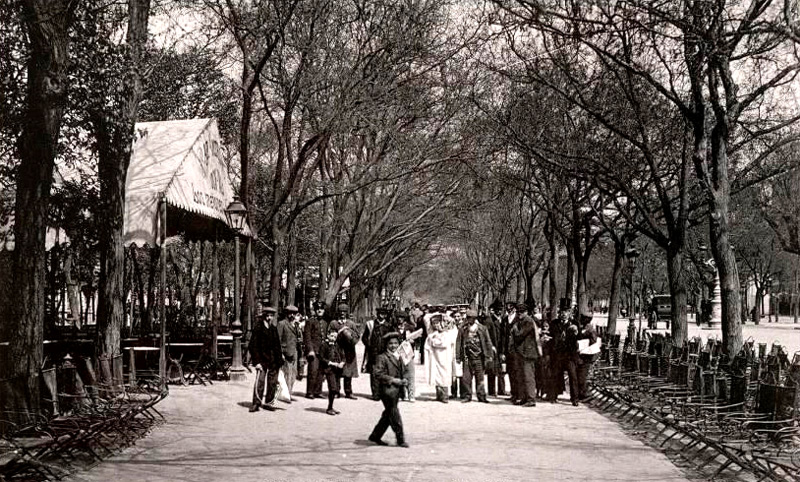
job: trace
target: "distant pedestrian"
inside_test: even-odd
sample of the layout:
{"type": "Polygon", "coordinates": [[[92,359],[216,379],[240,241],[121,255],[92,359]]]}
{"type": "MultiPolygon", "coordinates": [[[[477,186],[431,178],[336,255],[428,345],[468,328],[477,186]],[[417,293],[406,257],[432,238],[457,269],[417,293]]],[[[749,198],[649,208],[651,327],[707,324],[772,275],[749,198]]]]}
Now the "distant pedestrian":
{"type": "Polygon", "coordinates": [[[285,308],[285,317],[278,323],[277,327],[284,359],[284,363],[282,368],[289,393],[288,394],[289,403],[294,400],[292,397],[293,387],[297,374],[297,365],[299,353],[297,349],[298,343],[302,342],[302,332],[299,321],[300,318],[297,306],[290,305],[285,308]]]}
{"type": "Polygon", "coordinates": [[[472,401],[472,390],[473,378],[475,381],[475,387],[478,402],[488,403],[485,385],[485,367],[494,361],[494,350],[487,328],[479,323],[477,317],[477,311],[469,310],[466,315],[466,319],[459,331],[456,346],[456,359],[463,365],[463,386],[462,401],[466,403],[472,401]]]}
{"type": "Polygon", "coordinates": [[[320,354],[323,341],[323,337],[327,330],[327,324],[324,319],[325,309],[324,303],[318,302],[314,302],[314,315],[306,321],[303,334],[305,355],[308,362],[308,369],[306,389],[306,398],[322,398],[322,385],[324,378],[324,374],[320,367],[319,354],[320,354]]]}
{"type": "Polygon", "coordinates": [[[407,447],[402,420],[399,410],[398,404],[402,388],[408,386],[408,381],[404,378],[405,368],[398,352],[400,341],[400,333],[392,332],[385,335],[383,340],[387,346],[385,352],[378,356],[374,368],[374,373],[379,381],[380,398],[384,406],[384,410],[379,421],[373,430],[368,439],[378,445],[388,445],[381,438],[390,426],[395,434],[398,447],[407,447]]]}
{"type": "Polygon", "coordinates": [[[275,322],[276,309],[262,305],[259,317],[260,321],[253,331],[249,347],[251,362],[255,364],[256,376],[252,404],[249,412],[257,412],[261,406],[273,411],[272,405],[276,397],[278,382],[278,373],[284,362],[280,340],[275,322]],[[266,382],[266,396],[263,395],[266,382]]]}
{"type": "Polygon", "coordinates": [[[355,348],[359,338],[355,325],[349,318],[349,307],[345,304],[340,304],[337,308],[336,319],[329,323],[328,328],[328,335],[332,332],[337,333],[339,345],[345,350],[344,355],[344,364],[339,375],[343,380],[345,398],[352,399],[358,398],[353,394],[352,387],[352,378],[357,378],[359,375],[359,368],[355,348]]]}
{"type": "Polygon", "coordinates": [[[455,348],[458,331],[451,319],[448,323],[443,314],[438,314],[428,318],[428,336],[425,342],[425,365],[428,384],[435,387],[437,401],[448,404],[448,390],[453,378],[453,367],[455,355],[455,348]]]}
{"type": "Polygon", "coordinates": [[[515,353],[517,358],[519,394],[519,403],[527,407],[532,407],[536,405],[536,364],[541,354],[539,329],[534,319],[527,314],[528,308],[526,304],[517,304],[517,310],[519,319],[514,330],[515,353]]]}
{"type": "Polygon", "coordinates": [[[379,389],[379,382],[373,371],[374,365],[378,357],[384,350],[384,346],[383,337],[388,333],[397,331],[388,318],[389,312],[387,308],[382,307],[376,309],[376,316],[373,320],[368,320],[365,326],[364,332],[361,338],[365,348],[363,368],[363,372],[370,374],[370,385],[372,398],[376,401],[380,400],[379,389]]]}

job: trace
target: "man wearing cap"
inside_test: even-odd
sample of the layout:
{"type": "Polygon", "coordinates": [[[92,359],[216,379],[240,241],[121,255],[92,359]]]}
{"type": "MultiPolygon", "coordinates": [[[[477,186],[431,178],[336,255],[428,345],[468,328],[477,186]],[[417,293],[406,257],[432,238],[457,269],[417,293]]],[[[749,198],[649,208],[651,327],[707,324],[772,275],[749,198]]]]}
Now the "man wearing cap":
{"type": "Polygon", "coordinates": [[[367,321],[365,329],[361,339],[365,346],[364,363],[365,372],[370,374],[370,385],[372,397],[376,401],[380,400],[379,389],[379,382],[377,378],[373,373],[374,364],[380,354],[384,352],[383,338],[386,334],[396,330],[388,320],[388,316],[389,312],[387,308],[381,307],[376,310],[376,315],[375,319],[367,321]]]}
{"type": "Polygon", "coordinates": [[[325,309],[324,303],[320,302],[315,302],[313,306],[314,310],[314,315],[307,320],[305,324],[303,333],[305,356],[308,362],[308,373],[306,389],[306,398],[322,398],[322,384],[324,379],[324,375],[320,369],[319,355],[323,340],[323,335],[326,331],[327,325],[324,319],[325,309]]]}
{"type": "MultiPolygon", "coordinates": [[[[595,360],[596,355],[586,355],[578,353],[578,355],[570,362],[574,364],[575,376],[577,384],[577,401],[585,401],[588,396],[587,378],[591,365],[595,360]]],[[[579,316],[579,325],[576,340],[588,340],[590,345],[594,344],[598,338],[597,332],[591,323],[593,316],[591,312],[584,310],[579,316]]]]}
{"type": "Polygon", "coordinates": [[[407,386],[408,382],[404,377],[405,368],[398,351],[400,343],[400,334],[395,331],[385,334],[382,340],[387,349],[376,358],[374,368],[374,375],[379,381],[379,396],[384,406],[384,410],[379,421],[368,438],[372,442],[378,445],[388,445],[381,440],[383,435],[390,426],[395,433],[398,447],[408,447],[404,436],[403,425],[398,406],[399,398],[403,387],[407,386]]]}
{"type": "Polygon", "coordinates": [[[357,399],[352,391],[352,378],[357,378],[359,373],[355,347],[358,341],[358,333],[354,324],[349,318],[349,306],[346,304],[340,304],[337,308],[336,319],[330,322],[326,334],[337,333],[338,341],[345,351],[345,356],[344,365],[339,376],[344,379],[343,385],[344,385],[345,398],[352,399],[357,399]]]}
{"type": "Polygon", "coordinates": [[[517,365],[517,376],[519,389],[518,398],[520,404],[527,407],[532,407],[536,405],[536,391],[535,364],[540,355],[540,350],[538,328],[533,318],[528,315],[528,306],[522,303],[517,305],[518,320],[512,332],[514,340],[517,365]]]}
{"type": "Polygon", "coordinates": [[[278,380],[278,371],[284,363],[280,339],[275,322],[276,309],[261,305],[260,321],[253,330],[249,348],[249,352],[251,356],[251,362],[255,364],[257,374],[250,412],[257,412],[262,405],[266,408],[272,410],[272,404],[275,398],[278,380]],[[267,395],[262,399],[266,381],[267,395]]]}
{"type": "Polygon", "coordinates": [[[456,346],[456,360],[462,363],[463,368],[462,383],[462,401],[466,403],[471,401],[472,385],[473,377],[475,380],[478,402],[488,403],[485,386],[485,366],[493,361],[493,355],[494,351],[487,328],[478,322],[476,310],[467,310],[466,319],[459,331],[456,346]]]}
{"type": "Polygon", "coordinates": [[[297,348],[298,342],[302,341],[302,331],[299,325],[299,315],[297,307],[293,305],[290,305],[285,308],[285,317],[278,322],[277,330],[280,338],[284,361],[282,368],[289,393],[289,401],[293,401],[292,395],[294,382],[296,377],[297,358],[298,354],[297,348]]]}

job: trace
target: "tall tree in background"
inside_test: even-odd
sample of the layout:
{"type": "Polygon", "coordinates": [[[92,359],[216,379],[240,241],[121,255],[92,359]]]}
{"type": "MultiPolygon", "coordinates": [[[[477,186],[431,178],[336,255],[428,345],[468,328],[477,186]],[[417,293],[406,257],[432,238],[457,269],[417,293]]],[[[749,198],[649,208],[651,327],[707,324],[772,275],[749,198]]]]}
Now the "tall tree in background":
{"type": "Polygon", "coordinates": [[[67,74],[70,41],[69,34],[77,2],[70,0],[26,0],[21,3],[23,20],[29,44],[27,75],[27,103],[19,146],[20,163],[17,172],[14,233],[16,242],[13,260],[13,285],[16,291],[16,301],[4,335],[10,342],[8,353],[9,360],[0,360],[4,376],[11,380],[10,393],[1,393],[2,409],[11,413],[37,412],[39,405],[39,375],[43,354],[43,335],[45,296],[45,239],[51,187],[61,125],[65,107],[69,80],[67,74]]]}
{"type": "Polygon", "coordinates": [[[82,83],[77,91],[78,97],[84,106],[94,140],[94,149],[98,160],[99,203],[95,211],[97,222],[100,259],[96,353],[110,356],[120,352],[121,329],[124,322],[124,253],[123,238],[125,189],[128,167],[130,163],[139,102],[142,96],[142,58],[147,38],[150,0],[129,0],[126,6],[113,5],[98,9],[93,7],[82,10],[80,18],[82,46],[81,67],[82,83]],[[121,25],[126,25],[124,41],[114,37],[121,25]]]}

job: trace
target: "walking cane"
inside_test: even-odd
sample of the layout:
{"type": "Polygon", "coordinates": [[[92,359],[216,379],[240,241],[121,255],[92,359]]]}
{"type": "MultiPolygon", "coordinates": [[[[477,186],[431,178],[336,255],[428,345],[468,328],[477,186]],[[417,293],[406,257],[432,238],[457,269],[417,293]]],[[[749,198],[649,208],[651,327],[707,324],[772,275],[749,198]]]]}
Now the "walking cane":
{"type": "Polygon", "coordinates": [[[259,394],[258,385],[258,380],[260,376],[261,368],[257,368],[256,371],[256,382],[253,389],[254,391],[254,396],[258,401],[259,405],[264,405],[263,400],[262,394],[260,392],[259,394]]]}

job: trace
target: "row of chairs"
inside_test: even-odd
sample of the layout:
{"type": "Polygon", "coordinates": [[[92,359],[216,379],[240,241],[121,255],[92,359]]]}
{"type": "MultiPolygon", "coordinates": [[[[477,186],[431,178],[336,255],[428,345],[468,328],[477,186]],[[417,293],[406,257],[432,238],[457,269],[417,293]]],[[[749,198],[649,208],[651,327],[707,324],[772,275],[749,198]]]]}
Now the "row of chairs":
{"type": "MultiPolygon", "coordinates": [[[[155,406],[168,395],[167,386],[157,377],[141,377],[133,384],[123,382],[123,356],[119,355],[112,357],[100,357],[96,362],[90,358],[66,358],[40,371],[41,413],[0,411],[0,480],[38,480],[59,479],[75,471],[92,465],[130,445],[147,433],[154,424],[164,420],[155,406]]],[[[4,393],[14,393],[14,386],[20,380],[0,380],[4,393]]]]}
{"type": "Polygon", "coordinates": [[[622,342],[619,335],[610,336],[593,371],[591,404],[636,429],[649,436],[649,442],[678,453],[694,462],[703,470],[714,467],[713,477],[737,467],[756,475],[761,480],[797,480],[800,473],[800,434],[797,385],[800,378],[800,353],[796,353],[791,361],[783,348],[776,342],[768,352],[766,344],[755,345],[752,339],[747,341],[741,351],[732,359],[723,352],[721,342],[712,338],[705,343],[695,338],[682,346],[676,346],[664,335],[655,334],[651,336],[629,337],[622,342]]]}

